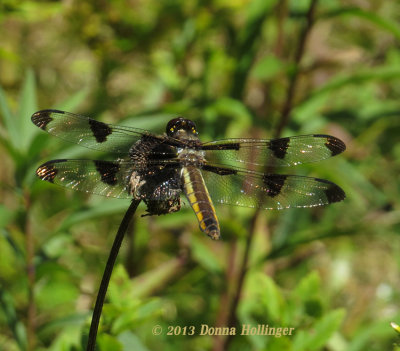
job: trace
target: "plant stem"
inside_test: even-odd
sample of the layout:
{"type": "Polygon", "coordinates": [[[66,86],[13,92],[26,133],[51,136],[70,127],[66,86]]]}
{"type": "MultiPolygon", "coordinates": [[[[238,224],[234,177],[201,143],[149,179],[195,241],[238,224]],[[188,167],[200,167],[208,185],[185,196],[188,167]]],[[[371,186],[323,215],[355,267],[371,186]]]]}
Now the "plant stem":
{"type": "MultiPolygon", "coordinates": [[[[297,85],[299,69],[299,66],[305,51],[305,45],[313,24],[316,5],[318,0],[312,0],[307,15],[307,23],[301,34],[298,46],[296,51],[294,60],[296,66],[296,70],[290,78],[289,86],[287,92],[281,115],[280,121],[275,133],[275,137],[279,137],[289,121],[291,111],[293,107],[293,101],[294,95],[297,85]]],[[[256,223],[260,211],[258,208],[252,217],[248,235],[246,241],[244,254],[239,273],[237,288],[232,301],[227,322],[227,327],[235,327],[237,323],[237,310],[242,292],[244,282],[248,268],[248,263],[250,255],[250,250],[255,231],[256,223]]],[[[222,344],[218,344],[221,350],[227,350],[231,341],[233,340],[233,336],[229,335],[222,344]]]]}
{"type": "Polygon", "coordinates": [[[315,22],[315,11],[317,4],[318,0],[312,0],[309,9],[307,13],[307,21],[305,27],[301,33],[299,43],[297,47],[294,60],[295,68],[293,73],[290,77],[289,87],[288,88],[285,101],[282,108],[281,117],[278,125],[275,131],[275,137],[278,138],[289,121],[290,115],[293,108],[293,104],[294,96],[296,91],[300,69],[300,64],[305,51],[305,46],[313,25],[315,22]]]}
{"type": "MultiPolygon", "coordinates": [[[[252,219],[250,224],[249,233],[246,239],[245,249],[243,258],[239,273],[237,288],[235,293],[233,299],[229,313],[228,320],[228,328],[235,327],[237,323],[237,308],[239,304],[245,278],[247,271],[251,245],[254,235],[255,231],[255,227],[258,215],[254,215],[252,219]]],[[[221,350],[227,350],[230,343],[233,339],[233,335],[229,335],[225,340],[225,344],[221,350]]],[[[260,211],[257,209],[256,214],[260,211]]]]}
{"type": "MultiPolygon", "coordinates": [[[[229,319],[230,310],[230,306],[232,303],[233,292],[237,287],[237,276],[238,264],[235,263],[238,257],[238,239],[234,238],[232,242],[231,247],[228,254],[228,259],[226,272],[225,276],[226,282],[226,288],[220,297],[219,309],[216,320],[216,327],[222,327],[226,326],[229,319]]],[[[213,351],[223,351],[225,348],[225,337],[221,335],[216,335],[214,340],[213,351]]]]}
{"type": "Polygon", "coordinates": [[[35,322],[36,308],[34,294],[35,276],[34,253],[34,238],[29,217],[30,213],[30,209],[31,203],[29,194],[25,193],[24,197],[26,210],[25,222],[26,248],[26,265],[28,280],[28,297],[27,320],[27,351],[33,351],[35,346],[35,322]]]}
{"type": "Polygon", "coordinates": [[[86,351],[91,351],[95,350],[96,340],[98,329],[100,319],[104,302],[110,279],[117,256],[129,224],[140,202],[141,201],[133,200],[132,201],[122,220],[112,246],[105,268],[100,285],[95,305],[93,312],[88,341],[86,351]]]}

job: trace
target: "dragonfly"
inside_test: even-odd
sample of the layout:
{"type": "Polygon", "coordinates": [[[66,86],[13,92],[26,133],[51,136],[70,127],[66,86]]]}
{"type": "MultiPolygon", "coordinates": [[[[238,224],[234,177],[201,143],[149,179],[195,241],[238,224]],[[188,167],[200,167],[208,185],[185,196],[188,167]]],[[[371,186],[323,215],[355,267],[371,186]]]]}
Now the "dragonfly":
{"type": "Polygon", "coordinates": [[[108,124],[81,115],[63,111],[48,109],[35,112],[30,119],[36,126],[49,133],[64,140],[91,149],[108,152],[115,155],[113,160],[71,159],[59,159],[48,161],[37,168],[36,175],[42,180],[83,192],[118,198],[128,198],[145,202],[147,208],[145,215],[161,215],[180,211],[183,195],[196,215],[200,230],[216,241],[221,237],[221,231],[214,203],[265,209],[308,208],[339,202],[345,199],[345,192],[333,182],[319,178],[288,174],[277,174],[266,171],[268,166],[287,167],[318,161],[340,154],[346,149],[344,142],[333,136],[322,134],[314,134],[272,139],[255,139],[243,138],[227,139],[204,142],[200,141],[195,123],[182,117],[174,118],[167,123],[165,133],[159,135],[138,128],[108,124]]]}

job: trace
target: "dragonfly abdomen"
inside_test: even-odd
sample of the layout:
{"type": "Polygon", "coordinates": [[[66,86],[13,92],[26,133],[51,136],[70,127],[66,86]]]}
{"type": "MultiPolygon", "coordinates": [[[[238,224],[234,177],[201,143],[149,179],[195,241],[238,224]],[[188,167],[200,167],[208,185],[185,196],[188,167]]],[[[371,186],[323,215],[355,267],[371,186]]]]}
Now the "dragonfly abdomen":
{"type": "Polygon", "coordinates": [[[218,240],[220,237],[220,232],[219,223],[216,214],[215,209],[209,194],[200,170],[194,166],[189,165],[182,168],[182,176],[184,192],[198,220],[200,229],[214,240],[218,240]]]}

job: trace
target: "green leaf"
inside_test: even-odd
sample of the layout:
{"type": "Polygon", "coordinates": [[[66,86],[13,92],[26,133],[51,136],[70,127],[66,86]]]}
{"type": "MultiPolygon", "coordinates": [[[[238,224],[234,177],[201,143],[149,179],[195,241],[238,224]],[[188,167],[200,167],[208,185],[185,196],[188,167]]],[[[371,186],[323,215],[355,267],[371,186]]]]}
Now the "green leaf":
{"type": "Polygon", "coordinates": [[[245,122],[246,126],[250,126],[252,122],[251,112],[249,110],[243,102],[239,100],[232,98],[228,97],[224,97],[219,99],[212,105],[207,108],[217,115],[222,115],[229,116],[238,120],[243,124],[245,122]]]}
{"type": "Polygon", "coordinates": [[[162,306],[159,299],[152,298],[152,300],[145,302],[141,302],[140,305],[133,307],[129,306],[117,312],[116,318],[112,326],[111,331],[113,334],[117,334],[130,328],[137,325],[137,326],[142,325],[145,320],[154,320],[162,314],[163,307],[162,306]]]}
{"type": "Polygon", "coordinates": [[[345,316],[345,309],[338,309],[328,313],[323,317],[319,320],[317,320],[314,326],[314,330],[307,332],[303,330],[295,334],[293,345],[293,350],[296,351],[306,351],[320,350],[328,341],[336,331],[337,331],[345,316]]]}
{"type": "Polygon", "coordinates": [[[119,342],[123,345],[123,350],[126,351],[134,350],[137,351],[149,351],[149,350],[141,341],[136,335],[129,331],[124,331],[126,332],[121,333],[118,337],[119,342]]]}
{"type": "Polygon", "coordinates": [[[310,339],[310,345],[309,343],[310,350],[317,350],[324,346],[335,331],[337,331],[344,318],[346,313],[344,309],[338,309],[333,311],[332,311],[327,314],[320,320],[316,323],[315,332],[310,339]]]}
{"type": "MultiPolygon", "coordinates": [[[[25,264],[25,254],[20,247],[21,243],[18,243],[12,235],[5,229],[0,229],[0,266],[1,278],[5,281],[7,281],[7,278],[14,279],[18,274],[18,270],[22,269],[25,264]]],[[[14,215],[9,218],[13,219],[14,215]]]]}
{"type": "MultiPolygon", "coordinates": [[[[169,284],[167,283],[178,274],[181,263],[179,258],[174,258],[165,262],[161,265],[140,275],[132,280],[127,277],[129,284],[130,291],[129,298],[140,298],[152,295],[155,291],[159,290],[169,284]]],[[[122,267],[118,266],[117,267],[112,279],[112,282],[121,282],[121,271],[122,267]]],[[[115,285],[110,286],[110,297],[112,297],[111,293],[114,287],[119,288],[115,285]]],[[[119,299],[118,291],[114,291],[117,295],[113,298],[119,299]]]]}
{"type": "Polygon", "coordinates": [[[277,57],[270,55],[272,56],[267,56],[260,60],[254,67],[252,71],[252,75],[256,78],[262,80],[268,80],[272,78],[282,71],[284,69],[284,65],[281,60],[280,61],[277,57]]]}
{"type": "Polygon", "coordinates": [[[28,70],[25,79],[20,97],[19,107],[19,111],[15,122],[18,126],[18,131],[19,137],[15,140],[16,146],[22,151],[27,151],[29,146],[31,143],[34,136],[38,131],[36,127],[32,124],[30,118],[33,113],[37,110],[36,97],[36,87],[34,74],[32,70],[28,70]]]}
{"type": "Polygon", "coordinates": [[[303,278],[301,280],[296,287],[294,292],[292,293],[297,296],[298,296],[304,301],[315,297],[319,295],[320,291],[320,277],[318,273],[319,272],[313,271],[303,278]]]}
{"type": "Polygon", "coordinates": [[[123,349],[122,344],[115,338],[109,335],[105,334],[99,334],[97,340],[99,346],[99,350],[104,351],[122,351],[123,349]]]}
{"type": "Polygon", "coordinates": [[[16,121],[15,117],[11,111],[7,101],[7,99],[3,89],[2,89],[0,85],[0,109],[3,121],[6,129],[7,135],[7,141],[9,145],[13,148],[15,148],[15,144],[19,139],[18,127],[16,121]]]}
{"type": "Polygon", "coordinates": [[[277,321],[281,320],[284,303],[284,299],[279,289],[279,288],[271,278],[262,273],[257,274],[257,278],[258,292],[259,297],[268,311],[268,319],[271,320],[277,321]]]}
{"type": "Polygon", "coordinates": [[[15,307],[15,303],[12,295],[5,290],[3,286],[0,286],[0,307],[3,311],[9,328],[13,334],[15,339],[21,350],[27,350],[27,342],[26,331],[23,323],[17,319],[17,313],[15,307]]]}
{"type": "Polygon", "coordinates": [[[212,249],[212,245],[206,245],[202,237],[201,239],[196,235],[192,235],[192,254],[195,261],[196,261],[204,268],[208,271],[217,274],[222,272],[222,266],[220,262],[216,256],[216,253],[212,249]]]}
{"type": "Polygon", "coordinates": [[[49,280],[38,289],[37,298],[36,296],[37,306],[43,311],[50,311],[54,309],[62,310],[66,312],[68,310],[68,306],[72,307],[79,295],[78,289],[69,281],[63,281],[59,278],[54,276],[54,272],[49,272],[48,277],[44,271],[43,274],[49,280]]]}
{"type": "Polygon", "coordinates": [[[259,15],[264,16],[264,13],[271,11],[278,1],[279,0],[254,0],[250,2],[246,8],[247,15],[247,19],[248,21],[252,21],[256,20],[261,16],[259,15]]]}
{"type": "Polygon", "coordinates": [[[73,243],[73,238],[69,233],[67,234],[63,234],[59,233],[59,234],[51,236],[44,244],[43,242],[42,248],[43,252],[50,258],[57,258],[61,256],[65,253],[65,249],[72,241],[73,243]]]}
{"type": "Polygon", "coordinates": [[[400,77],[400,69],[397,67],[385,66],[367,70],[362,70],[352,75],[347,74],[345,75],[337,75],[326,84],[319,89],[314,92],[311,97],[313,100],[316,95],[330,93],[335,90],[337,90],[347,85],[353,84],[357,84],[359,86],[367,81],[379,81],[379,80],[387,82],[393,80],[398,80],[400,77]]]}
{"type": "Polygon", "coordinates": [[[378,27],[390,33],[395,36],[397,40],[400,40],[400,26],[395,22],[391,21],[387,18],[383,18],[375,13],[369,12],[356,7],[350,7],[348,8],[340,8],[326,13],[321,17],[330,18],[340,16],[347,16],[358,17],[366,20],[374,24],[378,27]]]}
{"type": "Polygon", "coordinates": [[[89,89],[85,88],[83,88],[70,97],[64,101],[58,104],[56,104],[55,108],[60,110],[72,112],[76,110],[79,106],[81,104],[85,101],[89,92],[89,89]]]}
{"type": "Polygon", "coordinates": [[[81,328],[92,314],[88,312],[83,314],[73,313],[64,317],[62,317],[49,321],[40,328],[40,334],[44,336],[51,336],[58,331],[63,330],[57,337],[57,339],[66,339],[71,340],[74,333],[76,340],[74,341],[79,341],[78,334],[80,332],[81,328]]]}
{"type": "Polygon", "coordinates": [[[104,201],[99,202],[86,210],[83,210],[73,213],[64,220],[59,229],[59,231],[64,231],[72,226],[82,222],[106,216],[117,213],[121,213],[121,217],[122,219],[123,212],[129,207],[129,203],[120,199],[113,199],[101,197],[104,201]]]}
{"type": "Polygon", "coordinates": [[[298,209],[296,208],[286,212],[284,216],[283,215],[280,222],[277,226],[274,235],[271,240],[272,242],[272,249],[267,256],[270,258],[278,256],[282,254],[282,250],[286,245],[290,245],[290,242],[293,241],[294,237],[293,233],[296,233],[296,229],[300,227],[302,223],[307,217],[302,213],[302,209],[298,209]]]}
{"type": "Polygon", "coordinates": [[[0,204],[0,228],[3,228],[7,226],[14,218],[14,212],[12,211],[7,207],[3,204],[0,204]]]}
{"type": "MultiPolygon", "coordinates": [[[[398,333],[396,336],[395,331],[390,327],[389,320],[383,318],[380,320],[375,320],[367,324],[366,324],[355,333],[353,335],[346,350],[349,351],[361,351],[369,349],[371,342],[379,340],[396,340],[396,343],[399,344],[398,333]]],[[[399,319],[398,312],[397,315],[394,315],[395,319],[399,319]]]]}

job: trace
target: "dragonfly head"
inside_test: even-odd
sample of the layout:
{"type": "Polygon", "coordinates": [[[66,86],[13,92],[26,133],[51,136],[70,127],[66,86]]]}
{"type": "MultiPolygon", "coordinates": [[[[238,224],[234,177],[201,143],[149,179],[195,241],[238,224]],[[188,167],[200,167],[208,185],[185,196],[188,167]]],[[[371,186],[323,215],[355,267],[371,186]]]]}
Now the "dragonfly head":
{"type": "Polygon", "coordinates": [[[193,121],[186,119],[182,117],[178,117],[169,121],[166,128],[166,132],[168,136],[175,138],[188,138],[190,139],[194,137],[197,137],[198,134],[195,123],[193,121]]]}

